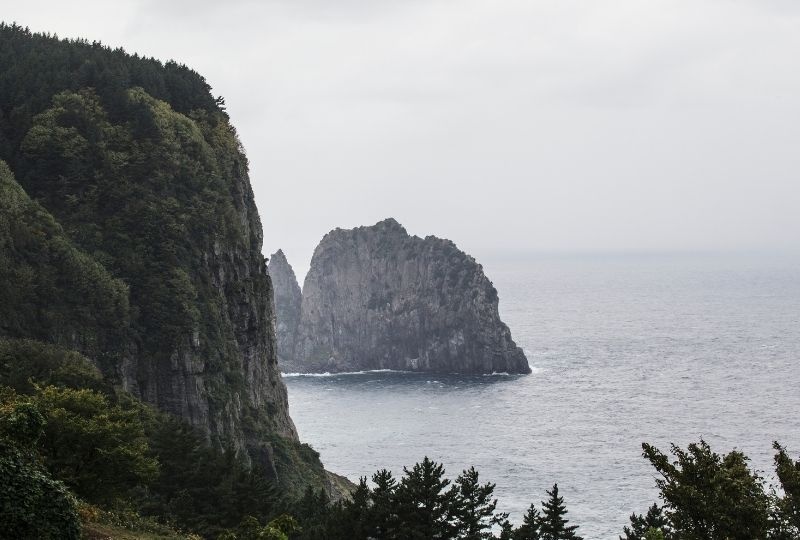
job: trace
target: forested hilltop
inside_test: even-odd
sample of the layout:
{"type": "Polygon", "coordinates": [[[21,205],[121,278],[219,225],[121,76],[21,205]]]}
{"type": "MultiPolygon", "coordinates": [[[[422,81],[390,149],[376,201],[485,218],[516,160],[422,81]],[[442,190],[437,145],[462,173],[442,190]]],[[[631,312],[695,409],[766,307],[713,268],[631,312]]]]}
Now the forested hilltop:
{"type": "MultiPolygon", "coordinates": [[[[288,413],[286,391],[277,366],[272,308],[272,287],[261,252],[262,230],[248,177],[247,160],[220,98],[214,98],[205,79],[183,65],[144,58],[83,40],[63,40],[2,23],[0,30],[0,343],[0,385],[13,388],[17,396],[42,396],[49,384],[80,393],[69,397],[67,410],[88,422],[107,405],[137,411],[143,459],[156,460],[141,473],[129,477],[127,489],[151,487],[169,470],[170,458],[177,467],[195,445],[222,464],[219,477],[233,483],[240,467],[254,471],[278,492],[301,495],[305,487],[332,489],[315,451],[300,443],[288,413]],[[83,375],[88,366],[98,370],[89,379],[72,375],[74,368],[83,375]],[[181,429],[154,428],[155,424],[179,422],[181,429]],[[158,432],[168,439],[186,433],[183,442],[159,439],[158,432]],[[91,406],[84,400],[104,400],[105,406],[91,406]],[[53,375],[52,368],[64,371],[67,379],[53,375]]],[[[186,516],[204,514],[182,478],[174,482],[156,515],[178,499],[186,516]]],[[[105,503],[111,499],[91,496],[68,481],[79,496],[105,503]]]]}

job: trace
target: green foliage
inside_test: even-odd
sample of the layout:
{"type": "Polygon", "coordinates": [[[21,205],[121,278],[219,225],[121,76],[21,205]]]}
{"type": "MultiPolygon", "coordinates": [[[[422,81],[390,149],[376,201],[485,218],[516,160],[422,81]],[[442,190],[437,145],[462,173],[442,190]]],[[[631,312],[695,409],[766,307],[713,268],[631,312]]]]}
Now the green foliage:
{"type": "Polygon", "coordinates": [[[61,386],[76,389],[90,389],[110,393],[111,389],[95,366],[84,356],[74,351],[32,340],[0,339],[0,384],[10,387],[23,394],[32,394],[35,390],[34,381],[41,385],[61,386]]]}
{"type": "Polygon", "coordinates": [[[124,340],[124,328],[127,324],[129,308],[127,286],[121,281],[113,278],[104,267],[74,246],[51,215],[29,197],[16,182],[6,164],[0,161],[0,335],[79,345],[88,353],[100,356],[114,353],[120,340],[124,340]]]}
{"type": "Polygon", "coordinates": [[[194,428],[177,419],[158,416],[149,428],[149,436],[152,453],[160,465],[160,474],[151,484],[141,503],[142,510],[145,514],[158,516],[181,527],[211,537],[236,526],[248,514],[262,521],[275,514],[279,492],[266,473],[257,466],[252,469],[246,468],[234,454],[232,449],[222,452],[210,446],[203,435],[194,428]]]}
{"type": "Polygon", "coordinates": [[[630,517],[631,527],[624,527],[623,532],[624,536],[620,536],[620,540],[640,540],[647,537],[648,533],[652,536],[657,533],[661,534],[661,539],[668,540],[672,538],[672,530],[662,508],[653,502],[645,515],[632,514],[630,517]]]}
{"type": "Polygon", "coordinates": [[[777,452],[774,459],[776,472],[784,497],[776,497],[773,523],[774,528],[776,529],[775,536],[782,538],[800,538],[800,460],[794,461],[790,458],[785,448],[777,442],[773,442],[773,447],[777,452]]]}
{"type": "Polygon", "coordinates": [[[127,54],[121,49],[111,49],[98,43],[84,40],[61,40],[53,36],[33,33],[17,25],[0,24],[0,100],[4,114],[2,125],[5,143],[0,158],[7,160],[29,125],[31,117],[45,109],[53,95],[63,91],[78,88],[95,88],[113,116],[123,114],[124,94],[128,88],[139,86],[156,98],[170,103],[175,110],[185,114],[198,110],[224,115],[224,105],[210,94],[207,82],[200,76],[186,67],[173,62],[162,63],[156,60],[127,54]]]}
{"type": "Polygon", "coordinates": [[[399,525],[394,502],[396,490],[398,486],[397,482],[390,471],[383,469],[373,474],[372,479],[374,486],[370,494],[371,504],[370,510],[371,524],[370,531],[374,537],[392,538],[396,536],[399,525]]]}
{"type": "Polygon", "coordinates": [[[713,452],[705,441],[701,440],[699,444],[689,444],[687,451],[672,445],[672,453],[676,459],[671,463],[668,456],[649,444],[643,444],[643,455],[662,476],[656,480],[669,521],[679,538],[689,540],[714,538],[739,539],[767,538],[769,526],[769,500],[760,477],[749,469],[746,456],[737,450],[721,456],[713,452]]]}
{"type": "Polygon", "coordinates": [[[224,527],[235,527],[247,513],[262,521],[270,517],[276,476],[294,491],[326,482],[318,456],[311,448],[279,437],[273,419],[280,411],[274,402],[252,404],[242,368],[242,347],[259,352],[269,344],[252,329],[268,325],[269,280],[263,270],[261,228],[247,174],[247,160],[221,100],[213,97],[201,76],[172,62],[165,64],[83,41],[65,41],[0,23],[0,160],[0,196],[0,382],[31,396],[48,421],[38,448],[44,463],[82,497],[107,505],[120,497],[153,516],[189,525],[210,534],[224,527]],[[192,357],[191,377],[202,371],[201,407],[209,408],[211,433],[195,433],[184,425],[172,435],[165,432],[175,425],[112,386],[121,382],[169,411],[183,414],[181,391],[163,382],[176,378],[174,358],[188,355],[192,357]],[[250,457],[225,449],[230,408],[233,399],[241,403],[250,457]],[[242,306],[251,306],[253,315],[242,326],[242,306]],[[222,265],[235,260],[236,272],[226,273],[222,265]],[[242,463],[256,462],[252,471],[242,463]]]}
{"type": "Polygon", "coordinates": [[[39,389],[33,397],[34,402],[44,415],[47,421],[44,434],[38,446],[46,467],[80,496],[91,502],[110,504],[117,499],[126,497],[133,488],[146,485],[158,474],[157,462],[148,455],[148,445],[138,411],[111,404],[104,395],[88,389],[78,390],[50,386],[39,389]]]}
{"type": "Polygon", "coordinates": [[[523,523],[510,535],[514,540],[541,540],[541,515],[533,503],[531,504],[523,519],[523,523]]]}
{"type": "Polygon", "coordinates": [[[289,535],[299,531],[299,527],[296,521],[293,517],[284,514],[272,520],[264,526],[255,518],[251,516],[247,516],[239,525],[235,533],[227,531],[218,536],[216,540],[289,540],[289,535]]]}
{"type": "Polygon", "coordinates": [[[17,400],[15,393],[5,390],[0,405],[0,530],[5,538],[28,539],[64,539],[68,540],[80,538],[77,502],[62,483],[55,480],[38,464],[35,453],[35,444],[41,435],[45,419],[32,403],[17,400]]]}
{"type": "Polygon", "coordinates": [[[405,535],[410,539],[426,539],[452,536],[452,527],[451,523],[456,497],[455,490],[447,489],[451,481],[444,477],[444,466],[425,457],[422,462],[416,464],[410,469],[404,468],[404,475],[395,494],[398,515],[405,535]]]}
{"type": "Polygon", "coordinates": [[[44,417],[36,406],[29,402],[20,400],[12,389],[0,388],[0,433],[0,437],[21,449],[28,451],[34,451],[35,447],[42,435],[46,421],[44,417]]]}
{"type": "MultiPolygon", "coordinates": [[[[184,534],[177,531],[173,528],[152,518],[143,516],[134,510],[124,508],[109,510],[103,510],[82,505],[79,509],[84,526],[84,531],[95,532],[96,536],[116,538],[121,537],[139,540],[200,540],[200,537],[193,534],[184,534]]],[[[90,538],[95,537],[87,533],[90,538]]]]}
{"type": "Polygon", "coordinates": [[[327,534],[338,537],[348,533],[353,540],[366,540],[372,536],[369,502],[370,498],[370,490],[366,482],[366,478],[362,476],[357,487],[352,493],[350,498],[340,503],[334,507],[333,517],[329,521],[327,528],[327,534]]]}
{"type": "Polygon", "coordinates": [[[235,394],[267,430],[275,431],[271,419],[278,409],[250,405],[241,370],[242,329],[234,321],[242,304],[255,300],[254,313],[267,313],[269,283],[262,271],[261,228],[247,175],[247,160],[221,100],[213,97],[201,76],[173,62],[165,64],[83,41],[64,41],[0,23],[0,154],[11,166],[0,165],[0,336],[35,339],[73,349],[91,357],[106,376],[118,383],[121,365],[148,375],[137,381],[141,395],[157,396],[160,405],[168,408],[179,396],[170,395],[170,384],[154,390],[155,381],[175,376],[172,364],[175,354],[188,352],[201,362],[205,383],[203,396],[213,414],[222,414],[235,394]],[[249,271],[221,276],[216,258],[248,265],[249,271]]]}
{"type": "Polygon", "coordinates": [[[361,540],[451,539],[466,540],[495,538],[493,527],[498,528],[501,540],[581,540],[575,533],[577,526],[570,526],[564,517],[566,509],[555,485],[548,502],[544,503],[546,513],[540,514],[532,504],[521,525],[515,530],[508,520],[508,514],[496,512],[497,500],[492,498],[495,484],[479,482],[479,473],[472,467],[462,472],[452,484],[445,476],[444,466],[427,458],[410,468],[404,468],[404,475],[398,483],[388,470],[379,470],[372,477],[372,489],[363,477],[348,500],[330,503],[325,493],[308,488],[303,496],[290,506],[290,512],[298,517],[301,529],[291,536],[296,540],[361,540]]]}
{"type": "Polygon", "coordinates": [[[542,503],[542,512],[539,524],[541,536],[542,540],[582,540],[575,532],[578,527],[573,525],[567,525],[569,521],[566,517],[567,511],[563,498],[559,494],[558,485],[554,484],[552,490],[546,491],[550,498],[542,503]]]}
{"type": "Polygon", "coordinates": [[[106,525],[143,529],[142,523],[126,522],[125,516],[136,517],[136,509],[151,517],[211,536],[228,527],[234,527],[248,514],[264,521],[275,514],[278,491],[268,474],[257,465],[249,470],[230,450],[224,452],[211,446],[204,435],[181,420],[158,413],[127,394],[114,391],[84,357],[74,352],[28,340],[0,340],[0,384],[14,385],[24,396],[9,388],[1,389],[0,436],[14,439],[16,446],[34,448],[37,459],[46,465],[53,476],[64,481],[82,498],[109,507],[124,499],[129,510],[102,514],[120,518],[100,520],[106,525]]]}
{"type": "Polygon", "coordinates": [[[491,483],[480,485],[478,471],[471,467],[456,478],[455,485],[455,499],[453,512],[455,519],[457,537],[466,540],[477,540],[492,538],[491,530],[492,526],[502,523],[507,514],[496,514],[497,499],[492,499],[495,485],[491,483]]]}

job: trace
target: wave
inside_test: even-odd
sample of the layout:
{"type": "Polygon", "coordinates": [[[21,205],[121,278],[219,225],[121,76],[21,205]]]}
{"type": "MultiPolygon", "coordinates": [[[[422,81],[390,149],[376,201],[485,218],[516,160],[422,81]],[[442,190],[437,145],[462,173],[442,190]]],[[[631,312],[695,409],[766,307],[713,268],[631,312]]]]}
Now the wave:
{"type": "MultiPolygon", "coordinates": [[[[331,377],[361,375],[369,374],[388,373],[404,374],[425,375],[430,375],[436,372],[415,371],[388,369],[375,369],[373,370],[367,370],[344,372],[329,372],[317,373],[295,372],[281,372],[282,377],[292,378],[307,377],[324,378],[331,377]]],[[[517,376],[520,374],[505,372],[494,372],[477,375],[485,377],[508,377],[517,376]]],[[[446,375],[465,377],[476,376],[476,374],[469,374],[453,372],[446,375]]],[[[542,371],[542,368],[530,366],[533,374],[542,371]]]]}
{"type": "Polygon", "coordinates": [[[367,370],[347,372],[334,372],[312,373],[295,372],[285,373],[281,372],[283,377],[332,377],[341,376],[360,375],[376,373],[417,373],[417,372],[389,369],[377,369],[373,370],[367,370]]]}

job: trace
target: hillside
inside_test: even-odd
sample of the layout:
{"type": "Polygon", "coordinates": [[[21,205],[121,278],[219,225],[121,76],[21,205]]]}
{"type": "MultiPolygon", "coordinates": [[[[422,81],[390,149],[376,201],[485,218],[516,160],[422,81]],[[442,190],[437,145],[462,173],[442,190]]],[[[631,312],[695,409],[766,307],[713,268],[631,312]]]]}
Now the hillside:
{"type": "Polygon", "coordinates": [[[231,447],[245,464],[258,463],[293,490],[325,482],[318,458],[302,450],[287,408],[286,390],[278,371],[272,309],[272,287],[261,251],[263,233],[248,177],[247,160],[223,104],[200,75],[174,62],[163,63],[83,40],[71,41],[32,33],[17,26],[1,25],[0,30],[0,157],[6,164],[0,165],[0,260],[4,261],[0,275],[0,337],[34,339],[72,349],[87,356],[114,385],[164,412],[175,415],[201,431],[214,448],[231,447]]]}

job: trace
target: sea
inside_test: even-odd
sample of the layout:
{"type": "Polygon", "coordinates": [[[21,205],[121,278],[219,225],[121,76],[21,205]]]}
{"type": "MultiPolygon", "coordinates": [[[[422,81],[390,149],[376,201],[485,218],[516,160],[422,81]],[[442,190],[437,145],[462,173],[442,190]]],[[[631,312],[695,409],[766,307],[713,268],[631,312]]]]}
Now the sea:
{"type": "Polygon", "coordinates": [[[518,524],[531,502],[539,507],[548,490],[557,482],[571,521],[585,539],[617,539],[632,512],[643,513],[658,497],[655,470],[641,457],[643,441],[665,450],[705,439],[717,453],[742,450],[769,484],[774,482],[772,441],[786,445],[795,459],[800,458],[800,257],[767,254],[593,254],[589,255],[544,255],[484,262],[484,268],[500,295],[500,314],[527,355],[533,373],[526,376],[498,374],[484,376],[382,372],[306,376],[286,373],[291,413],[301,437],[319,451],[326,468],[355,480],[385,467],[401,477],[403,470],[427,456],[444,464],[450,478],[474,464],[482,481],[495,483],[499,508],[518,524]]]}

